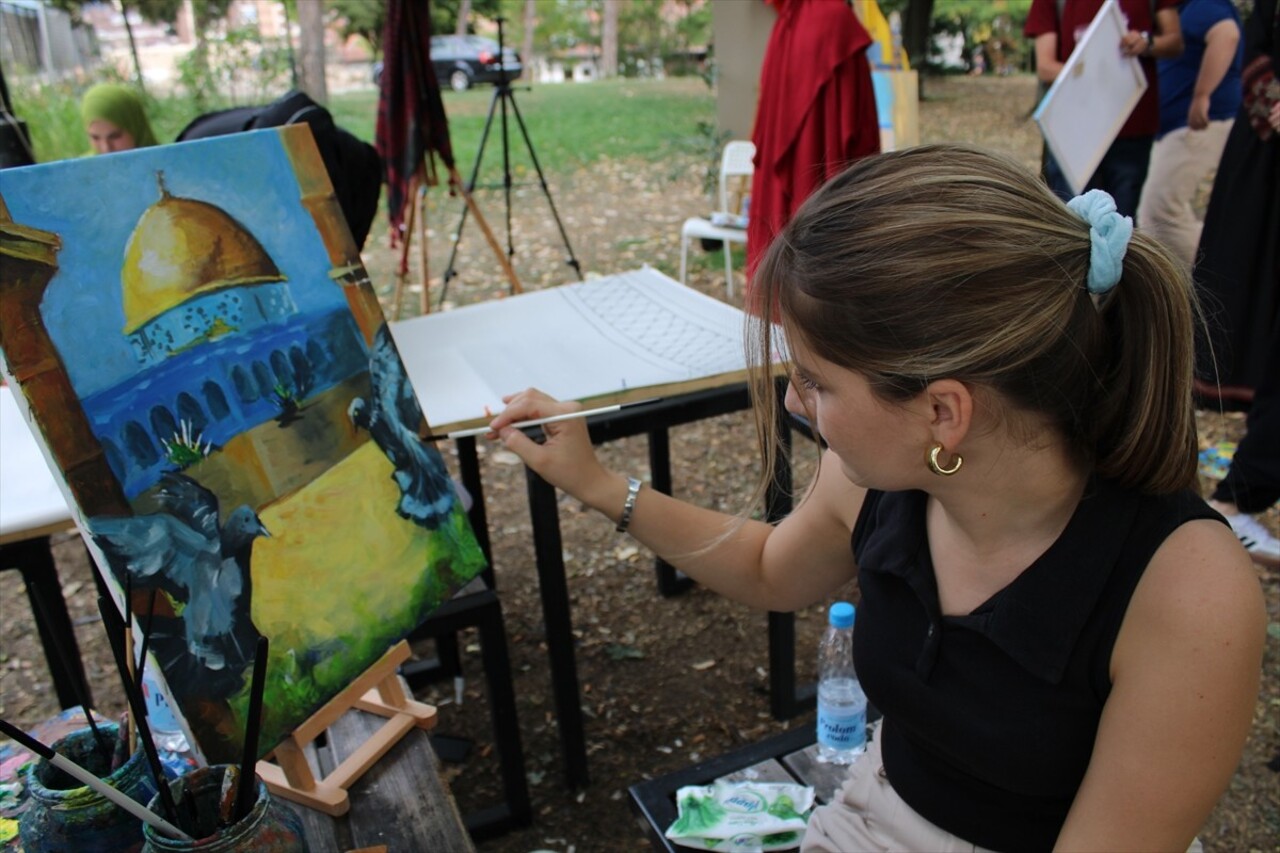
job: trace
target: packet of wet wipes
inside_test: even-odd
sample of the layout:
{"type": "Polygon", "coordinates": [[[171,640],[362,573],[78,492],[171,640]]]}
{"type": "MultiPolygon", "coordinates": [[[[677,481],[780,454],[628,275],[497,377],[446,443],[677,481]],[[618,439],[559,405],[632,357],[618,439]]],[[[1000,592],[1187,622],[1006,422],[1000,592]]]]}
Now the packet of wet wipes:
{"type": "Polygon", "coordinates": [[[800,844],[815,795],[814,788],[796,784],[718,781],[710,786],[685,786],[677,791],[678,819],[666,830],[665,837],[688,847],[736,853],[757,853],[794,848],[800,844]]]}

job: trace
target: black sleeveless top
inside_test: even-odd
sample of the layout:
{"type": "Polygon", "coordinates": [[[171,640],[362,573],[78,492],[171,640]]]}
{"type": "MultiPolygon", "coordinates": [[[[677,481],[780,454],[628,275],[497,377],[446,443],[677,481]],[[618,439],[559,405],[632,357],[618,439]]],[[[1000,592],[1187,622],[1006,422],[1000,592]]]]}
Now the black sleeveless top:
{"type": "Polygon", "coordinates": [[[1191,491],[1169,496],[1146,496],[1104,481],[1093,481],[1059,539],[1012,582],[967,616],[942,616],[925,530],[926,493],[869,491],[852,536],[861,596],[854,641],[856,666],[870,702],[883,713],[882,748],[886,776],[903,799],[932,823],[977,845],[998,850],[1052,849],[1089,762],[1102,709],[1110,689],[1109,667],[1112,648],[1132,594],[1152,554],[1175,528],[1191,519],[1221,518],[1191,491]]]}

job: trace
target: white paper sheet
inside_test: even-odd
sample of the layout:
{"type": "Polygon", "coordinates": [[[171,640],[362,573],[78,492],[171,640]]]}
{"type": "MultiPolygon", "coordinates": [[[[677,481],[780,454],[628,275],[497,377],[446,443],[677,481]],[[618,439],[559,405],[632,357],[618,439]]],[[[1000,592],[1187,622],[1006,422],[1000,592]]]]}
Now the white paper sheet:
{"type": "Polygon", "coordinates": [[[61,489],[50,470],[45,457],[18,406],[11,388],[0,385],[0,539],[21,539],[28,533],[46,532],[50,526],[59,524],[69,527],[73,524],[71,512],[61,489]]]}
{"type": "Polygon", "coordinates": [[[637,270],[428,315],[392,324],[393,336],[432,431],[441,432],[486,423],[485,406],[495,413],[503,408],[502,396],[534,386],[560,399],[588,400],[609,397],[611,402],[654,396],[652,389],[720,377],[725,385],[742,380],[746,366],[743,335],[746,316],[741,310],[688,288],[649,267],[637,270]]]}

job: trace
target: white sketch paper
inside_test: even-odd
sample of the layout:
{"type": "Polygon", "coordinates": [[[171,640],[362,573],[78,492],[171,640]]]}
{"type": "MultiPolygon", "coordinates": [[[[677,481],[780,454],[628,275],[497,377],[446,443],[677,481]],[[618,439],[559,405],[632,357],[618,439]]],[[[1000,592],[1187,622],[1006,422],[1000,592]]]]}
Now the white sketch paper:
{"type": "Polygon", "coordinates": [[[605,402],[627,402],[700,387],[728,384],[745,379],[744,325],[747,318],[743,311],[682,285],[652,268],[646,268],[410,319],[392,325],[394,338],[433,432],[443,432],[487,423],[486,408],[495,413],[503,409],[502,396],[534,386],[560,399],[605,402]]]}

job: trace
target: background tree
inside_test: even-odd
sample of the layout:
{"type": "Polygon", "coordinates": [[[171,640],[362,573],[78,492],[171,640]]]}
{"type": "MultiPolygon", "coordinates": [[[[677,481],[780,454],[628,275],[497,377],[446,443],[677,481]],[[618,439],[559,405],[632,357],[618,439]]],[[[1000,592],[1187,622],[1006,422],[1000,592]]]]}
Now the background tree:
{"type": "MultiPolygon", "coordinates": [[[[524,0],[524,6],[520,24],[522,30],[520,55],[526,64],[532,61],[534,40],[537,20],[537,0],[524,0]]],[[[531,78],[531,75],[526,75],[526,78],[531,78]]]]}
{"type": "Polygon", "coordinates": [[[601,75],[607,78],[617,76],[618,72],[619,0],[603,0],[603,7],[601,43],[601,75]]]}
{"type": "Polygon", "coordinates": [[[1021,35],[1021,29],[1030,8],[1031,0],[937,0],[931,23],[931,40],[944,33],[961,36],[965,47],[965,61],[972,69],[975,53],[980,52],[985,56],[987,68],[996,73],[1003,73],[1023,65],[1030,50],[1021,35]]]}
{"type": "Polygon", "coordinates": [[[437,34],[454,33],[463,34],[476,31],[474,25],[476,18],[481,17],[492,19],[500,14],[500,0],[431,0],[430,9],[432,32],[437,34]]]}
{"type": "MultiPolygon", "coordinates": [[[[192,72],[187,79],[208,80],[210,76],[209,49],[208,33],[216,21],[224,20],[232,0],[191,0],[195,46],[188,60],[192,72]]],[[[154,22],[176,25],[185,0],[131,0],[132,4],[145,19],[154,22]]],[[[210,95],[202,86],[195,86],[193,92],[197,105],[202,108],[207,106],[210,95]]]]}
{"type": "Polygon", "coordinates": [[[330,10],[338,22],[340,35],[345,39],[355,36],[362,38],[367,42],[374,57],[381,57],[383,48],[382,41],[386,23],[386,3],[367,0],[326,0],[326,8],[330,10]]]}
{"type": "Polygon", "coordinates": [[[321,3],[305,2],[298,5],[298,15],[300,35],[299,42],[299,88],[310,96],[317,102],[323,104],[328,101],[327,84],[325,70],[325,8],[321,3]]]}

